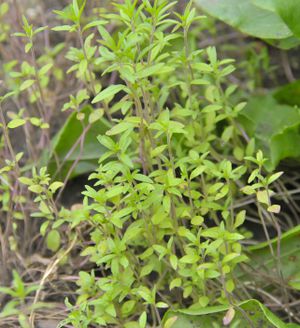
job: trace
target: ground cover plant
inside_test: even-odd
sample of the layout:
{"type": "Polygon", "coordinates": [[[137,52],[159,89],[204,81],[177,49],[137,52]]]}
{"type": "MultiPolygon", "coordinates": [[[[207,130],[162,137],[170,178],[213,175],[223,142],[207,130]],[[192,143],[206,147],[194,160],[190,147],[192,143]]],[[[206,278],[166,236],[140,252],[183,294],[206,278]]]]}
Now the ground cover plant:
{"type": "MultiPolygon", "coordinates": [[[[231,14],[231,3],[208,1],[124,0],[120,1],[74,0],[65,2],[39,1],[4,1],[0,6],[0,33],[1,91],[0,95],[1,143],[0,195],[1,207],[0,235],[1,251],[0,301],[1,307],[0,322],[3,327],[173,327],[298,327],[300,323],[299,308],[299,211],[298,141],[300,119],[297,81],[281,87],[275,81],[281,73],[276,55],[274,64],[268,52],[278,50],[258,40],[259,56],[253,49],[253,40],[231,29],[214,18],[205,16],[206,12],[236,27],[223,13],[231,14]],[[236,38],[231,46],[228,36],[236,38]],[[229,53],[238,59],[230,59],[229,53]]],[[[254,27],[246,20],[246,33],[265,39],[273,46],[289,48],[297,44],[297,32],[293,22],[298,11],[288,12],[292,5],[283,8],[275,1],[263,6],[259,1],[247,1],[247,6],[255,7],[255,12],[270,11],[268,17],[284,27],[265,32],[262,24],[261,35],[250,33],[254,27]]],[[[288,52],[283,53],[284,75],[294,78],[288,52]]]]}

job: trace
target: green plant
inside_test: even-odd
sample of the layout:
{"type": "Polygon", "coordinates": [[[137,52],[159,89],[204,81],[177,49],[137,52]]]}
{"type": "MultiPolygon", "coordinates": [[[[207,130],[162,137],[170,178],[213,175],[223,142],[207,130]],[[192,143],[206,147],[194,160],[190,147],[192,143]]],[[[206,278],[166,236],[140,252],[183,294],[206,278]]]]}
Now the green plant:
{"type": "MultiPolygon", "coordinates": [[[[0,99],[3,163],[0,170],[1,212],[6,221],[0,223],[0,243],[4,246],[1,259],[5,266],[1,269],[6,278],[0,291],[6,304],[3,316],[26,327],[34,327],[49,302],[64,300],[68,315],[58,316],[62,320],[58,327],[72,326],[80,328],[103,326],[132,328],[139,327],[219,326],[223,325],[255,327],[260,324],[277,327],[288,327],[262,304],[280,294],[280,305],[274,308],[288,315],[290,320],[298,320],[297,314],[287,306],[299,289],[298,268],[287,269],[287,248],[296,241],[292,232],[282,235],[283,226],[280,220],[281,199],[275,195],[280,188],[282,172],[274,173],[275,166],[285,155],[269,156],[266,139],[275,137],[282,132],[282,126],[271,121],[269,131],[261,129],[256,119],[261,113],[251,116],[251,105],[236,100],[237,87],[228,80],[235,69],[232,59],[220,59],[214,46],[199,50],[199,34],[207,24],[190,1],[185,9],[177,11],[177,3],[164,0],[122,1],[93,8],[88,1],[72,0],[66,8],[55,11],[56,17],[50,28],[43,27],[35,29],[28,18],[22,17],[23,32],[14,33],[28,55],[17,60],[10,59],[4,64],[3,77],[6,89],[0,99]],[[83,201],[79,202],[71,195],[71,205],[65,205],[62,200],[64,194],[72,194],[69,182],[76,176],[93,171],[83,193],[83,201]],[[254,215],[265,235],[266,243],[250,247],[245,245],[256,240],[246,226],[254,215]],[[9,287],[9,269],[15,266],[24,271],[23,281],[33,281],[34,287],[26,287],[17,273],[13,272],[13,284],[9,287]],[[251,276],[265,260],[272,277],[263,272],[261,279],[255,279],[251,276]],[[32,264],[31,254],[38,251],[42,256],[38,271],[32,264]],[[18,147],[11,136],[20,131],[26,143],[18,147]],[[36,45],[44,36],[48,47],[41,49],[36,45]],[[49,32],[59,43],[49,47],[49,32]],[[7,260],[10,255],[15,255],[19,261],[18,265],[7,260]],[[270,158],[270,162],[255,148],[262,148],[270,158]],[[55,116],[60,121],[59,130],[55,129],[55,116]],[[69,66],[65,77],[62,67],[69,66]],[[278,238],[272,239],[272,228],[278,238]],[[258,138],[259,128],[264,142],[258,138]]],[[[289,124],[298,116],[297,110],[289,107],[291,116],[284,116],[289,124]]],[[[0,12],[7,13],[6,5],[0,12]]]]}
{"type": "Polygon", "coordinates": [[[25,285],[18,273],[15,270],[12,272],[13,276],[13,284],[11,288],[7,287],[0,287],[0,293],[5,294],[11,296],[12,300],[7,303],[2,310],[0,316],[1,319],[8,317],[18,315],[18,322],[22,328],[29,328],[30,326],[27,314],[31,307],[26,304],[26,298],[31,294],[37,290],[40,287],[36,285],[29,286],[25,285]]]}
{"type": "MultiPolygon", "coordinates": [[[[192,309],[204,308],[209,304],[229,304],[237,307],[251,326],[251,320],[247,312],[240,308],[235,290],[240,283],[235,277],[234,270],[239,263],[247,261],[241,242],[245,237],[238,231],[245,219],[245,211],[235,212],[232,205],[239,192],[239,184],[247,170],[246,165],[242,165],[245,149],[242,133],[237,123],[237,117],[245,104],[231,105],[230,96],[235,91],[235,85],[224,89],[224,80],[234,69],[231,60],[218,60],[215,48],[200,50],[190,49],[189,32],[191,25],[200,19],[190,2],[182,15],[176,14],[176,20],[168,13],[174,4],[163,1],[144,1],[140,6],[137,2],[125,1],[115,6],[120,13],[103,15],[105,20],[121,25],[117,34],[111,36],[105,27],[105,21],[95,23],[101,38],[98,57],[94,58],[94,64],[105,68],[104,74],[116,72],[120,79],[120,83],[104,87],[92,100],[93,104],[101,103],[120,117],[106,134],[100,135],[98,141],[108,150],[99,159],[100,167],[89,178],[95,181],[94,188],[87,185],[84,194],[90,223],[92,227],[91,240],[93,244],[85,248],[81,253],[95,263],[101,277],[95,281],[95,274],[81,273],[76,307],[62,325],[70,323],[76,327],[86,327],[92,324],[132,327],[145,327],[147,323],[161,325],[163,309],[183,307],[189,304],[192,309]],[[177,50],[172,47],[172,41],[182,39],[182,49],[177,50]],[[230,160],[224,158],[220,152],[227,155],[230,160]]],[[[72,20],[74,24],[55,28],[55,30],[82,31],[80,19],[59,13],[62,17],[72,20]]],[[[72,67],[78,77],[82,79],[81,62],[72,67]]],[[[83,40],[85,52],[96,53],[95,48],[83,40]]],[[[75,1],[69,12],[81,14],[84,9],[78,9],[75,1]]],[[[245,153],[251,156],[254,150],[250,144],[245,153]]],[[[92,84],[93,74],[86,77],[86,82],[92,84]]],[[[252,173],[249,183],[261,175],[252,173]]],[[[87,36],[84,40],[95,38],[94,33],[87,36]]],[[[79,49],[71,49],[72,53],[80,53],[79,49]]],[[[88,59],[83,55],[81,60],[89,63],[88,59]]],[[[264,160],[259,152],[258,161],[264,160]]]]}

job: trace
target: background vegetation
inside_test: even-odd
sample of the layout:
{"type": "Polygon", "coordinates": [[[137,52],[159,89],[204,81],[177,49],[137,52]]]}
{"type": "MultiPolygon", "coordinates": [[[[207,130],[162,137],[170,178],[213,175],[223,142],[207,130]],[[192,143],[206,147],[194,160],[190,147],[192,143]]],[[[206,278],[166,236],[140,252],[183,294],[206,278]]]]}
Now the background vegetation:
{"type": "Polygon", "coordinates": [[[0,327],[162,327],[166,328],[219,327],[298,327],[300,322],[299,309],[300,272],[299,211],[299,160],[300,156],[299,69],[298,57],[300,8],[296,1],[258,0],[224,1],[201,0],[172,2],[163,0],[123,1],[74,0],[70,1],[7,0],[0,3],[0,119],[1,125],[0,216],[0,327]]]}

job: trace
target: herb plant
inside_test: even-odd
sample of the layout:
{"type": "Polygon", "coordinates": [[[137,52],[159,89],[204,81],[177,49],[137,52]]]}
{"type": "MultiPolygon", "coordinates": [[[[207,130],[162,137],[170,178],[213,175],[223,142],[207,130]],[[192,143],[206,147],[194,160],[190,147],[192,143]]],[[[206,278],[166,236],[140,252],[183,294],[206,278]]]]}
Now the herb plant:
{"type": "MultiPolygon", "coordinates": [[[[96,66],[105,67],[104,74],[116,73],[120,80],[118,84],[106,86],[92,98],[92,104],[100,104],[115,115],[113,127],[97,139],[107,150],[99,160],[99,169],[89,177],[94,181],[94,187],[87,186],[84,193],[90,223],[93,228],[90,236],[93,244],[82,251],[81,256],[89,256],[96,266],[90,274],[82,272],[78,283],[80,296],[76,303],[80,308],[72,312],[67,321],[76,326],[86,326],[90,324],[145,327],[147,322],[161,326],[163,309],[183,307],[189,304],[194,309],[203,308],[210,304],[230,304],[235,307],[240,297],[234,293],[239,282],[234,277],[234,269],[237,264],[247,260],[240,241],[245,237],[238,231],[245,219],[245,211],[234,212],[233,203],[238,194],[239,182],[248,169],[241,161],[244,155],[244,142],[236,118],[245,104],[231,105],[230,96],[236,87],[224,88],[223,81],[234,69],[231,60],[218,60],[216,50],[212,47],[205,50],[194,49],[189,37],[191,25],[201,20],[190,2],[183,14],[169,15],[175,3],[163,1],[137,3],[129,1],[116,5],[119,14],[108,14],[103,17],[106,21],[96,22],[100,38],[99,56],[93,59],[96,66]],[[107,22],[112,20],[121,27],[113,37],[106,29],[107,22]],[[223,158],[219,153],[225,146],[228,159],[223,158]],[[96,282],[95,271],[101,276],[96,282]],[[174,41],[181,46],[177,50],[174,41]],[[222,132],[218,132],[218,126],[222,126],[222,132]]],[[[81,65],[85,65],[85,81],[93,91],[93,78],[89,71],[90,59],[97,50],[89,44],[95,34],[88,34],[84,41],[84,50],[72,49],[72,53],[83,52],[81,62],[72,67],[78,77],[82,77],[81,65]],[[92,55],[85,57],[84,52],[92,55]]],[[[71,31],[85,29],[74,18],[75,25],[62,27],[71,31]]],[[[253,151],[250,144],[247,150],[249,156],[253,151]]],[[[74,15],[78,10],[73,6],[74,15]]]]}
{"type": "MultiPolygon", "coordinates": [[[[280,240],[272,241],[269,230],[271,224],[280,238],[282,230],[277,217],[281,209],[279,202],[273,199],[273,189],[283,172],[265,174],[266,159],[261,150],[257,151],[254,139],[249,138],[242,124],[241,113],[247,104],[234,95],[238,87],[227,80],[235,70],[232,59],[220,59],[214,46],[199,50],[197,37],[194,32],[207,19],[199,14],[191,0],[182,11],[177,12],[177,3],[164,0],[120,1],[91,11],[87,1],[73,0],[65,9],[55,11],[57,25],[51,27],[51,33],[59,38],[64,35],[74,41],[71,46],[63,43],[41,55],[35,44],[38,37],[50,29],[46,27],[35,28],[23,15],[23,31],[13,35],[24,43],[24,51],[32,58],[7,65],[6,92],[0,99],[0,105],[26,95],[27,101],[35,110],[34,116],[24,107],[8,114],[9,122],[0,109],[3,134],[3,147],[9,155],[1,169],[2,211],[12,221],[9,252],[18,251],[21,243],[16,236],[24,224],[25,234],[29,234],[31,220],[36,220],[42,242],[53,257],[35,285],[26,288],[20,276],[14,270],[13,287],[1,287],[0,292],[16,300],[6,306],[3,317],[18,314],[18,323],[23,327],[35,327],[37,309],[43,308],[42,290],[57,269],[68,270],[74,256],[90,264],[75,269],[78,278],[70,296],[64,299],[69,314],[59,323],[59,327],[178,327],[183,326],[181,320],[194,321],[189,316],[204,314],[204,319],[196,322],[205,328],[205,314],[223,312],[222,318],[216,316],[208,320],[216,327],[244,324],[256,328],[259,323],[281,327],[282,322],[258,301],[249,277],[252,254],[246,246],[252,234],[244,227],[248,216],[243,200],[254,199],[256,215],[265,234],[273,269],[275,290],[287,295],[287,280],[281,263],[280,240]],[[65,79],[76,80],[76,87],[60,104],[62,114],[70,113],[70,118],[54,139],[50,131],[52,118],[51,87],[63,82],[63,69],[56,63],[62,50],[69,64],[65,79]],[[68,183],[75,174],[90,172],[89,179],[82,194],[83,200],[68,207],[61,203],[62,196],[68,192],[68,183]],[[16,153],[10,139],[11,131],[24,128],[28,148],[16,153]],[[38,153],[33,145],[31,130],[36,130],[39,141],[38,153]],[[80,130],[80,137],[67,139],[75,127],[80,130]],[[24,307],[26,298],[34,292],[29,308],[24,307]],[[16,198],[9,190],[16,184],[16,198]],[[30,199],[30,208],[25,210],[26,198],[30,199]],[[70,149],[64,149],[64,142],[73,144],[70,149]],[[98,136],[95,144],[95,130],[98,136]]],[[[5,31],[0,30],[0,40],[6,36],[5,31]]],[[[5,5],[0,11],[0,16],[7,11],[5,5]]]]}

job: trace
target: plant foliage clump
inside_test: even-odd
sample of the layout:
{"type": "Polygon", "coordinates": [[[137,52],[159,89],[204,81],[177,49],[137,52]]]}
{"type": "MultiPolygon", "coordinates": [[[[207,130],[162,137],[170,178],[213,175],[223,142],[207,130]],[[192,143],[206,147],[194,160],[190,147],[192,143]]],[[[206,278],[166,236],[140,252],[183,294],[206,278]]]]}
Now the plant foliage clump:
{"type": "MultiPolygon", "coordinates": [[[[273,201],[273,185],[283,172],[264,174],[266,158],[244,131],[241,114],[246,104],[234,97],[237,87],[227,80],[235,69],[232,59],[220,59],[214,47],[199,49],[193,28],[202,24],[204,17],[199,16],[191,1],[181,13],[176,13],[176,3],[164,0],[120,1],[110,11],[100,10],[102,15],[85,15],[87,2],[74,0],[65,9],[55,11],[58,20],[63,23],[52,28],[52,33],[75,36],[78,42],[63,50],[70,66],[67,72],[77,83],[77,88],[62,105],[62,112],[71,112],[69,120],[51,141],[49,103],[51,85],[62,82],[63,73],[54,60],[66,45],[58,45],[48,54],[38,57],[34,40],[48,28],[42,27],[36,29],[23,17],[23,32],[14,35],[24,41],[24,51],[32,56],[31,62],[11,63],[6,67],[7,71],[17,68],[5,81],[11,91],[0,98],[0,103],[26,94],[29,102],[39,115],[29,116],[25,108],[10,114],[9,123],[1,116],[4,137],[10,158],[1,169],[2,211],[9,213],[15,201],[15,208],[22,208],[26,202],[24,197],[10,199],[9,188],[14,178],[18,184],[18,193],[23,194],[25,185],[33,198],[29,211],[15,211],[14,216],[28,224],[25,212],[35,218],[43,218],[39,228],[49,252],[55,255],[55,260],[47,269],[38,284],[27,287],[17,272],[13,273],[14,288],[2,287],[0,292],[17,299],[8,303],[4,317],[17,314],[22,327],[34,325],[35,310],[44,305],[38,302],[44,285],[59,263],[65,265],[74,246],[80,247],[80,256],[89,261],[89,266],[78,273],[76,296],[65,300],[70,315],[61,322],[60,327],[71,325],[78,328],[100,326],[127,327],[192,327],[193,323],[209,327],[206,321],[192,316],[223,312],[223,325],[246,323],[251,327],[275,325],[281,328],[281,321],[252,296],[255,289],[244,270],[250,266],[249,252],[244,245],[251,233],[243,227],[248,214],[240,203],[244,196],[255,200],[257,214],[268,240],[276,284],[285,292],[284,277],[281,270],[279,241],[270,241],[266,222],[272,222],[279,237],[282,231],[276,217],[281,207],[273,201]],[[9,132],[24,127],[28,141],[32,127],[39,131],[40,148],[49,148],[37,155],[33,146],[28,152],[32,155],[31,169],[23,165],[24,152],[15,153],[9,139],[9,132]],[[82,203],[73,204],[71,208],[60,206],[59,201],[66,184],[73,176],[93,171],[84,190],[82,203]],[[25,299],[34,291],[35,297],[29,309],[29,320],[24,313],[25,299]]],[[[17,241],[12,237],[10,250],[17,250],[17,241]]],[[[21,226],[14,222],[12,229],[15,233],[21,226]]],[[[283,157],[277,156],[274,166],[283,157]]],[[[217,317],[215,327],[221,322],[217,317]]]]}
{"type": "MultiPolygon", "coordinates": [[[[105,68],[103,74],[116,73],[119,78],[118,84],[105,86],[92,100],[92,104],[99,104],[114,114],[113,125],[105,134],[98,137],[99,143],[108,150],[100,157],[98,170],[89,177],[94,183],[94,187],[86,186],[84,207],[92,227],[91,244],[82,251],[81,256],[88,256],[97,267],[91,273],[80,272],[78,309],[72,312],[68,320],[73,323],[79,320],[84,327],[93,322],[100,325],[110,324],[145,327],[148,316],[156,324],[161,324],[161,309],[184,307],[188,304],[195,308],[203,308],[210,304],[234,304],[239,300],[234,291],[239,283],[233,272],[237,264],[247,260],[240,241],[246,237],[239,230],[245,219],[245,211],[235,212],[232,205],[240,193],[240,181],[247,173],[247,163],[242,162],[245,150],[243,138],[236,120],[245,103],[233,104],[229,98],[235,90],[234,86],[224,87],[223,82],[234,69],[231,59],[219,60],[215,48],[201,49],[194,48],[189,38],[190,25],[201,20],[190,2],[183,14],[169,15],[174,4],[165,1],[145,2],[140,6],[135,2],[127,1],[117,5],[118,14],[108,14],[103,17],[107,21],[96,22],[101,44],[95,57],[96,49],[90,45],[90,41],[97,36],[90,34],[85,38],[82,60],[71,68],[91,86],[95,78],[85,72],[91,65],[105,68]],[[105,27],[113,21],[119,26],[118,33],[111,35],[105,27]],[[220,154],[226,152],[228,160],[220,154]],[[102,276],[96,280],[96,272],[102,276]]],[[[253,193],[260,188],[265,189],[270,183],[259,174],[264,160],[260,152],[254,160],[259,168],[250,180],[260,180],[255,186],[247,186],[253,193]]],[[[70,49],[68,57],[72,61],[80,49],[70,49]]],[[[253,142],[246,150],[247,155],[253,155],[253,142]]],[[[82,29],[79,24],[65,29],[82,29]]]]}

